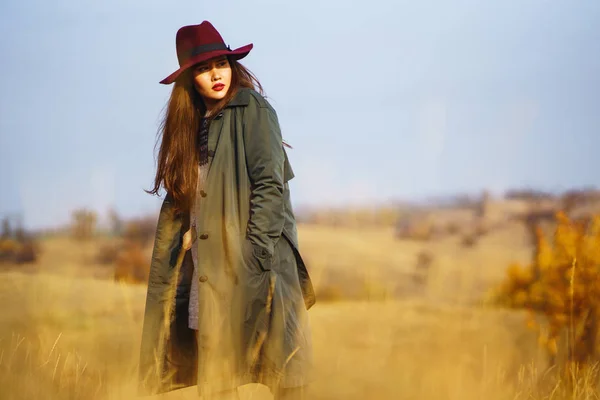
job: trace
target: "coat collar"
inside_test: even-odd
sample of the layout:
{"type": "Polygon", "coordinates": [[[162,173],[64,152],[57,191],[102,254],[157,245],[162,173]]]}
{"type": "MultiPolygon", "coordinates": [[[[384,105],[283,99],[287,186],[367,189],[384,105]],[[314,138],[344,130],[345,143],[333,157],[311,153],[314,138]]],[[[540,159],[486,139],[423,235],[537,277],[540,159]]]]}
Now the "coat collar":
{"type": "Polygon", "coordinates": [[[232,100],[228,103],[226,107],[247,106],[249,103],[251,94],[250,93],[251,89],[247,88],[239,88],[236,94],[232,100]]]}

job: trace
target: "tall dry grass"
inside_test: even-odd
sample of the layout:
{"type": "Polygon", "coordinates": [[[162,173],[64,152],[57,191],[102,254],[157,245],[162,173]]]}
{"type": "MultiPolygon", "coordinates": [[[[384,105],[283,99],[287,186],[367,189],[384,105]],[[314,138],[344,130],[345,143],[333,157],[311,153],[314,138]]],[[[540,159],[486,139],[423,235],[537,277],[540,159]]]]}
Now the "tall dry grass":
{"type": "Polygon", "coordinates": [[[135,369],[135,349],[141,315],[139,304],[144,298],[144,291],[90,278],[64,277],[47,274],[24,274],[17,272],[4,272],[0,281],[0,295],[5,306],[0,315],[0,398],[18,399],[98,399],[107,397],[107,388],[118,387],[127,382],[135,369]]]}
{"type": "MultiPolygon", "coordinates": [[[[320,301],[310,312],[315,354],[315,380],[311,386],[309,399],[462,399],[595,399],[597,388],[590,371],[576,377],[577,384],[571,389],[546,370],[545,352],[538,346],[536,333],[525,329],[525,312],[484,308],[475,299],[485,293],[485,284],[503,275],[505,265],[517,255],[529,256],[528,248],[510,242],[521,234],[517,231],[489,233],[474,249],[462,249],[457,238],[427,244],[434,257],[428,283],[423,293],[404,292],[401,297],[388,297],[386,291],[397,286],[404,290],[409,288],[406,272],[413,270],[425,244],[394,240],[391,229],[367,229],[357,230],[317,227],[301,227],[300,234],[303,251],[318,289],[337,285],[345,296],[346,286],[373,286],[370,297],[342,297],[335,302],[320,301]]],[[[146,287],[114,283],[110,278],[96,279],[103,267],[93,264],[94,248],[82,247],[75,251],[64,238],[46,242],[38,273],[4,272],[0,273],[0,297],[4,306],[0,312],[0,399],[135,399],[137,360],[146,287]]],[[[251,385],[240,391],[245,399],[269,399],[269,394],[263,389],[251,385]]],[[[163,398],[194,398],[195,392],[193,388],[174,392],[163,398]]]]}
{"type": "MultiPolygon", "coordinates": [[[[417,301],[395,302],[373,301],[318,304],[311,313],[315,351],[315,378],[309,399],[590,399],[595,386],[582,375],[574,397],[563,386],[541,376],[543,365],[535,335],[523,328],[526,315],[505,311],[446,306],[417,301]]],[[[135,366],[141,326],[141,311],[144,295],[142,288],[120,286],[113,283],[77,278],[71,280],[44,275],[32,276],[16,273],[8,273],[3,275],[2,296],[19,295],[24,297],[21,310],[15,308],[3,313],[0,335],[0,399],[130,399],[135,397],[135,366]]],[[[269,393],[247,386],[242,392],[245,398],[269,398],[269,393]]],[[[174,392],[164,398],[194,398],[195,393],[193,389],[174,392]]]]}

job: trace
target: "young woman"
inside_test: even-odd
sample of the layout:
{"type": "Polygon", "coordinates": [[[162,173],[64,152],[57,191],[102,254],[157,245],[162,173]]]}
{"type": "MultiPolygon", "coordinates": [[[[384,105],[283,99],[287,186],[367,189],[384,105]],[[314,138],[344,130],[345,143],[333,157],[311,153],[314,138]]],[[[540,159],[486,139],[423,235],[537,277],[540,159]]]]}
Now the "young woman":
{"type": "Polygon", "coordinates": [[[180,68],[160,83],[174,84],[161,131],[157,170],[152,195],[164,187],[166,194],[159,216],[150,270],[140,353],[140,394],[154,394],[197,384],[199,394],[205,398],[237,398],[237,386],[252,382],[266,384],[277,398],[301,398],[310,377],[312,350],[307,311],[315,302],[311,281],[299,252],[295,218],[291,206],[288,182],[294,176],[285,151],[276,113],[266,99],[256,91],[262,89],[255,77],[237,61],[251,52],[252,44],[233,50],[226,46],[221,36],[208,21],[182,28],[176,34],[176,48],[180,68]]]}

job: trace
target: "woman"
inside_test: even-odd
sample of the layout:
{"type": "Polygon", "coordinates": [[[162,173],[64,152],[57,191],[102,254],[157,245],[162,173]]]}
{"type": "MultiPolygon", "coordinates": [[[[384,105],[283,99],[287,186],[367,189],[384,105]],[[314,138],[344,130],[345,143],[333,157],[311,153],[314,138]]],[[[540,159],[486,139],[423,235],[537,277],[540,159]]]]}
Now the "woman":
{"type": "Polygon", "coordinates": [[[157,169],[152,195],[163,187],[167,193],[160,212],[150,270],[140,355],[140,393],[153,394],[197,384],[199,394],[205,398],[237,398],[237,386],[252,382],[265,384],[280,398],[300,398],[310,378],[312,350],[307,311],[315,302],[311,281],[299,252],[295,218],[291,206],[288,182],[294,175],[285,152],[275,111],[256,89],[263,90],[255,77],[237,61],[252,50],[252,44],[233,50],[226,46],[221,36],[209,22],[183,27],[176,34],[176,48],[180,68],[160,83],[174,85],[162,127],[157,169]]]}

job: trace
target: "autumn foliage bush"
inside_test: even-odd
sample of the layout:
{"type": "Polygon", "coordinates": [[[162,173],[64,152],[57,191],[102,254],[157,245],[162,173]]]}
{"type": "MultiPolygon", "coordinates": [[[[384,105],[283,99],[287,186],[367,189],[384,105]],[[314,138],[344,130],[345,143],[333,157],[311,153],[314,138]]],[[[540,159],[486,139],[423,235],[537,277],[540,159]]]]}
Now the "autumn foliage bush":
{"type": "Polygon", "coordinates": [[[40,252],[40,246],[36,239],[30,234],[26,232],[20,224],[13,229],[8,218],[6,216],[2,221],[2,226],[0,234],[0,263],[14,263],[18,264],[35,263],[40,252]]]}
{"type": "Polygon", "coordinates": [[[150,261],[144,252],[141,244],[134,241],[127,241],[126,243],[118,254],[115,264],[114,280],[129,283],[145,283],[148,279],[150,261]]]}
{"type": "Polygon", "coordinates": [[[5,262],[12,262],[18,264],[32,263],[36,262],[39,251],[38,245],[31,240],[21,241],[8,238],[9,239],[0,238],[0,263],[5,262]]]}
{"type": "Polygon", "coordinates": [[[115,254],[115,268],[114,279],[118,281],[123,281],[129,283],[146,283],[148,279],[150,264],[150,259],[144,251],[145,248],[152,243],[156,228],[156,222],[154,218],[150,217],[146,217],[129,221],[125,226],[123,233],[123,243],[115,254]]]}
{"type": "Polygon", "coordinates": [[[125,223],[116,215],[112,217],[119,220],[118,229],[113,229],[116,236],[111,241],[100,246],[95,259],[100,264],[114,266],[114,272],[113,276],[114,280],[129,283],[147,283],[150,265],[150,257],[146,249],[151,245],[155,234],[156,226],[156,222],[155,218],[150,216],[131,220],[125,223]]]}
{"type": "Polygon", "coordinates": [[[600,309],[600,216],[593,218],[590,222],[570,220],[564,213],[560,212],[556,214],[556,226],[553,238],[549,240],[539,226],[535,232],[536,239],[534,256],[529,265],[512,264],[508,269],[507,277],[500,287],[496,297],[499,302],[509,307],[528,310],[530,316],[529,325],[539,333],[540,343],[546,348],[551,366],[556,366],[568,376],[575,370],[585,369],[597,362],[598,316],[600,309]]]}

